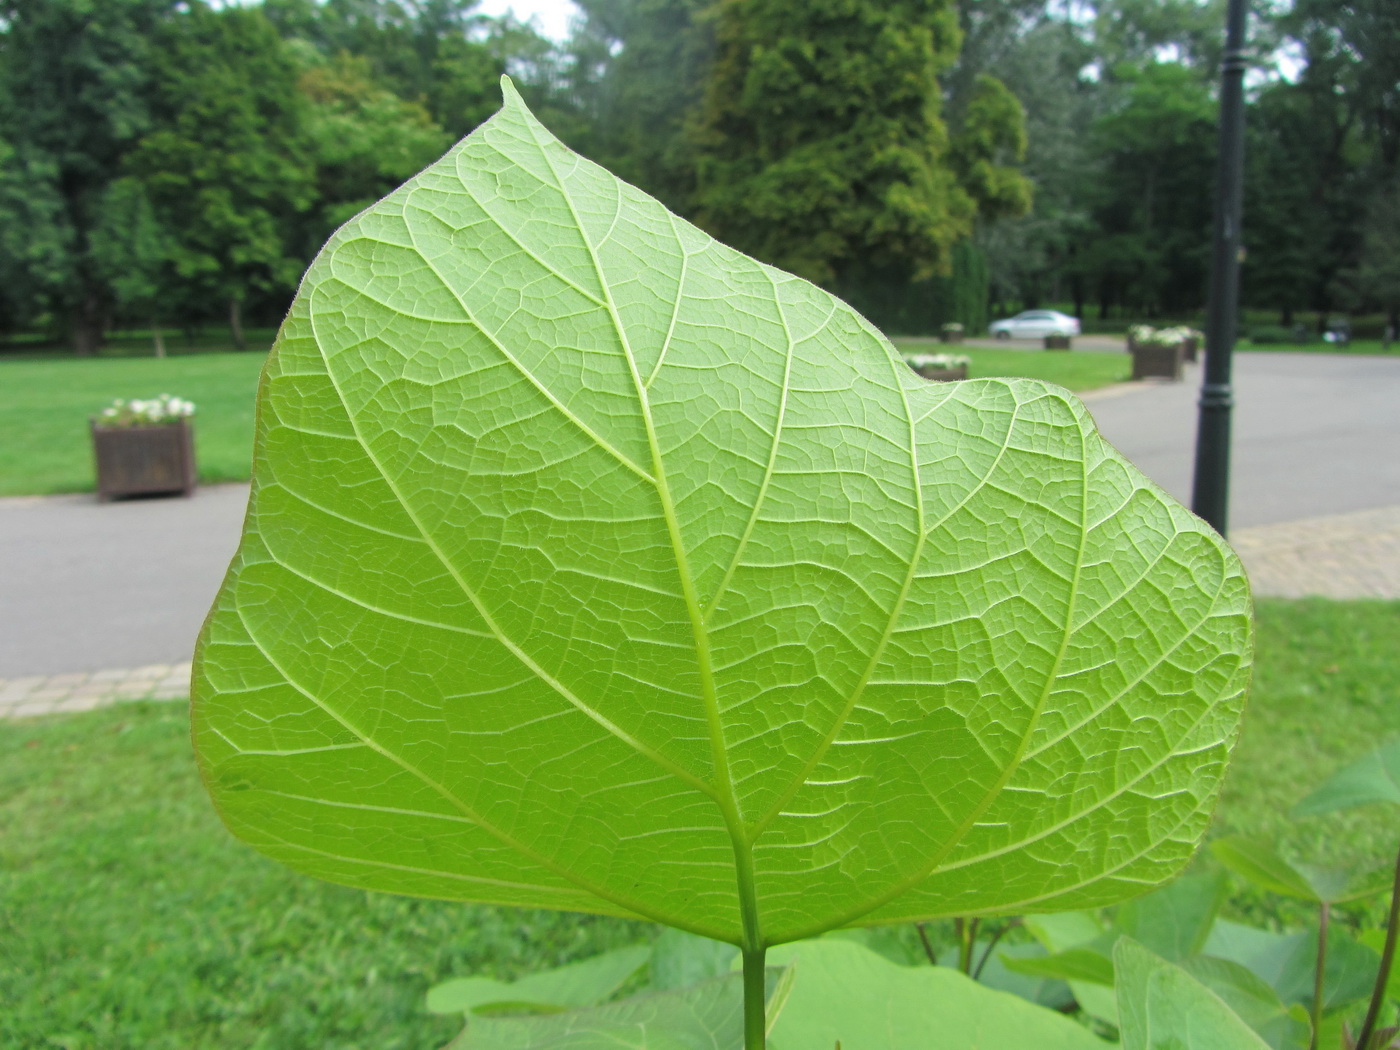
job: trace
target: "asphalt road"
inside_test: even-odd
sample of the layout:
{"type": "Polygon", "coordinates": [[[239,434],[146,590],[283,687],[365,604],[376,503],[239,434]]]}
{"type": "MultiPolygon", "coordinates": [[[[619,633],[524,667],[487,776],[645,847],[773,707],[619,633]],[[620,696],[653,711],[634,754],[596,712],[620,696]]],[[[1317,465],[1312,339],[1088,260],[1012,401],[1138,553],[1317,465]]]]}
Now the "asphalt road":
{"type": "MultiPolygon", "coordinates": [[[[203,488],[192,497],[99,503],[91,496],[0,499],[0,679],[188,661],[198,629],[236,544],[248,487],[235,485],[203,488]]],[[[1400,505],[1400,358],[1248,352],[1235,357],[1236,402],[1230,526],[1245,527],[1400,505]]],[[[1105,435],[1146,473],[1184,501],[1189,500],[1199,375],[1193,366],[1184,383],[1135,384],[1086,397],[1105,435]]]]}

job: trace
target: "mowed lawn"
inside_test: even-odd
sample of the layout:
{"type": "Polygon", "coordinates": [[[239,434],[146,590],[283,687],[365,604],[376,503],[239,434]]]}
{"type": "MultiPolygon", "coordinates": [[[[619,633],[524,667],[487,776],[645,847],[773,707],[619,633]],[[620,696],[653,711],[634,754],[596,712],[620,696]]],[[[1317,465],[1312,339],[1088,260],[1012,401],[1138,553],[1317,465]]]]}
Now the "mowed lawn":
{"type": "MultiPolygon", "coordinates": [[[[218,821],[197,780],[183,704],[142,704],[0,725],[0,1004],[0,1047],[78,1050],[182,1050],[212,1048],[415,1050],[443,1045],[456,1026],[422,1011],[425,988],[448,976],[478,973],[508,978],[653,936],[654,927],[613,919],[417,900],[346,889],[295,874],[234,841],[218,821]]],[[[1382,807],[1307,821],[1290,821],[1287,809],[1338,767],[1400,733],[1400,602],[1260,601],[1258,671],[1244,731],[1212,834],[1247,833],[1276,844],[1293,858],[1362,864],[1392,857],[1400,828],[1382,807]]],[[[1236,888],[1228,912],[1262,922],[1303,924],[1310,909],[1236,888]]],[[[1378,922],[1380,900],[1366,914],[1378,922]]]]}
{"type": "Polygon", "coordinates": [[[894,345],[906,356],[917,353],[956,353],[969,357],[969,379],[1011,377],[1040,379],[1080,392],[1128,380],[1131,372],[1131,357],[1126,353],[1083,351],[1045,351],[1041,349],[1005,349],[944,345],[928,340],[894,339],[894,345]]]}
{"type": "MultiPolygon", "coordinates": [[[[0,487],[0,496],[94,491],[95,479],[87,420],[117,398],[149,398],[164,392],[196,402],[196,453],[200,480],[207,482],[246,480],[250,474],[256,383],[265,355],[260,351],[186,354],[159,359],[150,357],[54,358],[0,362],[0,487]]],[[[1072,352],[1063,353],[970,349],[971,377],[1020,376],[1045,379],[1078,391],[1124,380],[1129,369],[1126,355],[1072,352]]],[[[904,352],[938,350],[937,344],[896,342],[904,352]]]]}
{"type": "Polygon", "coordinates": [[[126,357],[0,361],[0,496],[94,491],[95,477],[88,421],[116,398],[149,398],[165,393],[194,401],[196,454],[201,481],[211,482],[247,479],[250,471],[256,385],[266,353],[251,351],[173,356],[161,359],[126,357]]]}

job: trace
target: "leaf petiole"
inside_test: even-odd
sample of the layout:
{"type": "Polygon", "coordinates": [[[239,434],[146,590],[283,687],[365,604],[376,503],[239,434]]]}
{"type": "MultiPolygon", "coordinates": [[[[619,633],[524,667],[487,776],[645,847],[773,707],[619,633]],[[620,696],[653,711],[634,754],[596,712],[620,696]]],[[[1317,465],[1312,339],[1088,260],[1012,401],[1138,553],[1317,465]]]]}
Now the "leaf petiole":
{"type": "Polygon", "coordinates": [[[742,954],[744,1007],[744,1050],[764,1050],[766,1039],[766,1019],[765,1002],[766,994],[765,947],[752,950],[743,949],[742,954]]]}

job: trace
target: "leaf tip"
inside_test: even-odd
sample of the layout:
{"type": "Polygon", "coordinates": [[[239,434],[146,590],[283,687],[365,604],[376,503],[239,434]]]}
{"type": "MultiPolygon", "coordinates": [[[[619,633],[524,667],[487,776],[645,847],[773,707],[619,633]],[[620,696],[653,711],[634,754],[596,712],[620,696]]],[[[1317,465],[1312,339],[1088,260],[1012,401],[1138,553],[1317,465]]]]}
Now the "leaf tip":
{"type": "Polygon", "coordinates": [[[519,92],[515,87],[509,75],[503,73],[500,79],[503,100],[503,110],[518,109],[526,113],[530,112],[519,92]]]}

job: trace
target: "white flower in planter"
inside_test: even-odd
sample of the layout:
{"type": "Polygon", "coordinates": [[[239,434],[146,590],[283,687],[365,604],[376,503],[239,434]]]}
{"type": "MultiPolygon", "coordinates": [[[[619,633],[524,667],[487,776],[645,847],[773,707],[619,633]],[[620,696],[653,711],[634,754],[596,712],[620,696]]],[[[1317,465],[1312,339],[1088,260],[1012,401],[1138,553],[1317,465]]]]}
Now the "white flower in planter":
{"type": "Polygon", "coordinates": [[[194,414],[195,406],[193,402],[166,394],[162,394],[153,399],[115,399],[112,405],[102,410],[100,418],[104,426],[136,426],[175,423],[194,414]]]}
{"type": "Polygon", "coordinates": [[[907,364],[914,370],[935,369],[949,370],[969,365],[971,360],[967,355],[943,353],[919,353],[910,355],[905,358],[907,364]]]}

